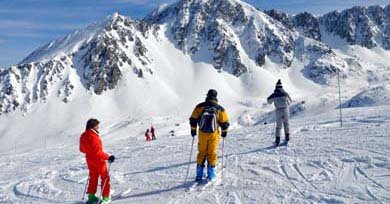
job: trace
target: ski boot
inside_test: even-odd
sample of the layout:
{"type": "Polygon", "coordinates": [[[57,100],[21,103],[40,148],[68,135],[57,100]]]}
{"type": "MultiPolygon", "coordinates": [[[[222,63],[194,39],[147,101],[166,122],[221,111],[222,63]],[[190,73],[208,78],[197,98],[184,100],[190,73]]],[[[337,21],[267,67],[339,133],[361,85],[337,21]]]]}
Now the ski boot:
{"type": "Polygon", "coordinates": [[[209,181],[215,181],[217,178],[215,171],[215,167],[211,166],[208,166],[207,171],[208,182],[209,181]]]}
{"type": "Polygon", "coordinates": [[[111,202],[111,198],[109,197],[103,197],[101,203],[102,204],[107,204],[111,202]]]}
{"type": "Polygon", "coordinates": [[[286,133],[288,134],[285,134],[285,138],[286,142],[289,142],[290,138],[290,134],[286,133]]]}
{"type": "Polygon", "coordinates": [[[88,194],[88,202],[87,200],[86,204],[98,204],[99,200],[98,197],[95,196],[95,194],[88,194]]]}
{"type": "Polygon", "coordinates": [[[275,144],[275,146],[279,146],[280,142],[280,137],[276,137],[275,144]]]}
{"type": "Polygon", "coordinates": [[[202,165],[197,165],[197,172],[195,181],[197,182],[201,182],[203,178],[204,170],[204,166],[202,165]]]}

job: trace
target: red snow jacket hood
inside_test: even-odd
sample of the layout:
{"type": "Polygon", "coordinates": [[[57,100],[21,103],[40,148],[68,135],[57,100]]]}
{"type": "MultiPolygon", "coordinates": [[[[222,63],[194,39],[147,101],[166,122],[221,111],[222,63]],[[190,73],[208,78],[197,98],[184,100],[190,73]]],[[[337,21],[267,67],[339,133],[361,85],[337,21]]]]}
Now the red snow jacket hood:
{"type": "Polygon", "coordinates": [[[80,144],[79,148],[82,153],[86,154],[87,161],[88,160],[99,160],[101,161],[108,160],[109,155],[107,153],[103,152],[103,149],[102,142],[97,132],[92,129],[88,129],[81,135],[80,140],[80,144]]]}

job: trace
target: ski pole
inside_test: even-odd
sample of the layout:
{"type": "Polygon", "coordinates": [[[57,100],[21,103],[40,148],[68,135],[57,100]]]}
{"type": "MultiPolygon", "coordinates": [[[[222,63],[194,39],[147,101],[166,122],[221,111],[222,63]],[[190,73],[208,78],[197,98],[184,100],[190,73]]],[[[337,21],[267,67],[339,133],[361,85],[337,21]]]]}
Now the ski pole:
{"type": "Polygon", "coordinates": [[[103,197],[103,192],[105,188],[107,179],[111,178],[110,177],[110,171],[111,163],[109,163],[108,168],[108,173],[107,177],[104,181],[101,192],[101,197],[103,197]]]}
{"type": "Polygon", "coordinates": [[[193,149],[195,137],[193,137],[192,142],[191,149],[190,153],[189,160],[187,168],[187,172],[186,174],[185,181],[183,182],[187,183],[187,179],[188,179],[189,172],[191,161],[193,149]]]}
{"type": "Polygon", "coordinates": [[[224,152],[225,138],[223,138],[222,147],[222,160],[221,161],[222,165],[221,174],[221,184],[223,180],[224,170],[224,152]]]}
{"type": "Polygon", "coordinates": [[[89,183],[90,176],[88,174],[88,178],[86,182],[83,194],[82,199],[82,201],[84,201],[86,192],[87,191],[87,187],[89,183]]]}

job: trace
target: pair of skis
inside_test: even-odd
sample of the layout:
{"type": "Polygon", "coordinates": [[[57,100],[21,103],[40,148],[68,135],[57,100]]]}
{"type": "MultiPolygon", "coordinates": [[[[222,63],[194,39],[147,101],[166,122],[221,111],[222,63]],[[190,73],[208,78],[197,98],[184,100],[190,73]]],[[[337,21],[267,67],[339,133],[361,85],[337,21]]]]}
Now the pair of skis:
{"type": "Polygon", "coordinates": [[[206,190],[209,186],[212,186],[216,184],[221,182],[222,174],[222,172],[218,172],[215,179],[210,181],[210,180],[207,179],[199,181],[193,181],[193,182],[190,186],[186,188],[186,192],[202,191],[206,190]]]}
{"type": "MultiPolygon", "coordinates": [[[[221,182],[223,177],[224,169],[224,150],[225,140],[223,137],[222,148],[222,160],[221,162],[222,166],[221,171],[217,173],[216,178],[216,179],[210,181],[209,179],[198,181],[193,181],[193,182],[190,186],[185,189],[186,192],[190,192],[195,190],[202,191],[206,189],[208,188],[206,187],[213,185],[218,182],[221,182]]],[[[184,184],[188,184],[187,183],[189,172],[191,162],[192,152],[193,152],[194,140],[195,138],[193,137],[190,154],[187,170],[186,176],[185,179],[184,184]]]]}
{"type": "MultiPolygon", "coordinates": [[[[115,192],[114,194],[115,190],[111,190],[112,194],[111,192],[111,197],[109,201],[104,202],[104,201],[101,200],[103,199],[99,199],[99,201],[97,201],[93,204],[108,204],[116,200],[121,198],[127,194],[132,190],[130,189],[129,189],[126,191],[121,193],[115,194],[115,192]]],[[[87,204],[89,203],[87,202],[86,202],[87,204]]]]}

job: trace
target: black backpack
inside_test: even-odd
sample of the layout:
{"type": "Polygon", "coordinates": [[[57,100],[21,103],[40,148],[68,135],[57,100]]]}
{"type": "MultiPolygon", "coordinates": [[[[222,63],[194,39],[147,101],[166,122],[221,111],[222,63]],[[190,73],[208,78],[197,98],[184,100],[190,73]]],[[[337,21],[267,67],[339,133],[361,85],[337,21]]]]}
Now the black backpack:
{"type": "Polygon", "coordinates": [[[217,108],[214,106],[210,106],[205,108],[200,118],[199,125],[200,130],[205,133],[214,133],[217,129],[217,118],[216,114],[217,112],[217,108]]]}

